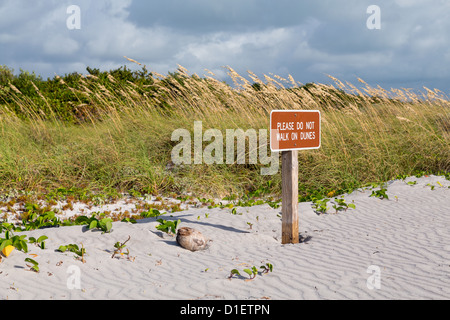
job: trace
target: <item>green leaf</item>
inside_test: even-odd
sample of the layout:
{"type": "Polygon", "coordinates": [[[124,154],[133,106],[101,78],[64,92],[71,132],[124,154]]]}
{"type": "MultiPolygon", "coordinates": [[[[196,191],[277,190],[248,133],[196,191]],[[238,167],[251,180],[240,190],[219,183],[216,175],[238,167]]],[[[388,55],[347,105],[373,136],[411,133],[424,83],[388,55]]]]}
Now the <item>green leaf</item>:
{"type": "Polygon", "coordinates": [[[40,243],[41,242],[47,240],[48,238],[48,237],[44,235],[40,237],[39,237],[36,242],[40,243]]]}
{"type": "Polygon", "coordinates": [[[100,220],[99,225],[100,229],[101,229],[105,232],[110,232],[110,231],[112,227],[112,219],[110,218],[102,218],[104,219],[100,220]]]}
{"type": "Polygon", "coordinates": [[[90,219],[88,217],[84,216],[80,216],[76,218],[75,221],[76,224],[88,224],[90,219]]]}
{"type": "Polygon", "coordinates": [[[353,204],[348,204],[348,207],[354,209],[357,207],[353,204]]]}
{"type": "Polygon", "coordinates": [[[26,260],[25,261],[33,264],[34,265],[38,265],[38,262],[28,257],[24,259],[26,260]]]}
{"type": "Polygon", "coordinates": [[[97,222],[96,218],[95,220],[92,220],[89,225],[89,229],[93,229],[97,227],[98,220],[97,222]]]}
{"type": "Polygon", "coordinates": [[[30,263],[34,265],[30,267],[33,271],[38,272],[39,272],[39,266],[38,268],[39,263],[36,261],[30,258],[26,258],[25,261],[30,263]]]}
{"type": "Polygon", "coordinates": [[[145,218],[154,217],[156,218],[161,215],[166,213],[160,213],[160,211],[156,209],[152,208],[151,208],[147,211],[145,211],[141,213],[141,217],[145,218]]]}
{"type": "Polygon", "coordinates": [[[261,272],[264,273],[272,272],[273,268],[273,265],[269,263],[265,263],[267,264],[259,267],[264,270],[261,272]]]}
{"type": "Polygon", "coordinates": [[[232,271],[231,269],[231,275],[237,274],[235,275],[240,275],[239,271],[237,269],[233,269],[232,271]]]}
{"type": "Polygon", "coordinates": [[[134,219],[132,218],[127,218],[129,217],[122,219],[121,222],[128,222],[134,224],[138,222],[134,219]]]}
{"type": "Polygon", "coordinates": [[[8,239],[6,239],[2,241],[0,245],[0,251],[4,249],[6,246],[11,245],[12,245],[12,240],[8,239]]]}
{"type": "Polygon", "coordinates": [[[178,220],[173,222],[173,224],[171,228],[173,233],[176,233],[176,230],[178,226],[181,222],[181,221],[179,218],[178,220]]]}
{"type": "Polygon", "coordinates": [[[69,244],[68,246],[68,250],[72,252],[79,251],[79,249],[78,245],[74,244],[69,244]]]}
{"type": "Polygon", "coordinates": [[[250,275],[251,277],[253,275],[253,271],[250,269],[244,269],[243,271],[250,275]]]}
{"type": "Polygon", "coordinates": [[[26,241],[20,241],[21,245],[21,250],[25,252],[26,254],[28,251],[28,247],[26,241]]]}
{"type": "Polygon", "coordinates": [[[67,246],[61,245],[58,249],[58,251],[65,252],[67,250],[67,246]]]}
{"type": "Polygon", "coordinates": [[[110,232],[110,231],[112,228],[112,222],[113,221],[109,220],[105,222],[106,231],[104,232],[110,232]]]}

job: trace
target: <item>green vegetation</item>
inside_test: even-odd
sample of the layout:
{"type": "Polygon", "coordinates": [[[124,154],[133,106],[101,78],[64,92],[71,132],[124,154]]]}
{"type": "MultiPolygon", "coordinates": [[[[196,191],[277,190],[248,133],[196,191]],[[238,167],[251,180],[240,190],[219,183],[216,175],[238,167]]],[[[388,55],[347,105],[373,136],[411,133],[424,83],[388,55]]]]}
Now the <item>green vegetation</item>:
{"type": "Polygon", "coordinates": [[[75,219],[75,223],[81,225],[79,224],[84,224],[89,226],[89,229],[96,229],[96,228],[101,230],[105,233],[109,233],[111,231],[113,219],[109,217],[100,218],[96,216],[95,212],[90,218],[89,218],[85,216],[80,216],[75,219]]]}
{"type": "Polygon", "coordinates": [[[326,198],[324,199],[319,199],[313,198],[313,207],[318,214],[323,214],[327,212],[327,203],[331,200],[326,198]]]}
{"type": "Polygon", "coordinates": [[[158,221],[160,224],[156,226],[156,229],[169,234],[175,234],[178,226],[181,222],[181,220],[179,219],[175,221],[173,221],[169,220],[169,221],[161,219],[157,219],[157,223],[158,221]]]}
{"type": "Polygon", "coordinates": [[[380,199],[389,199],[389,198],[386,193],[387,189],[385,188],[381,188],[378,190],[373,190],[370,196],[371,197],[376,197],[380,199]]]}
{"type": "Polygon", "coordinates": [[[27,265],[30,269],[30,270],[38,273],[39,271],[39,263],[33,259],[32,259],[28,257],[26,259],[25,257],[25,262],[27,262],[31,263],[31,265],[27,265]]]}
{"type": "Polygon", "coordinates": [[[342,195],[341,198],[335,198],[334,201],[335,205],[334,203],[332,206],[335,210],[337,214],[338,212],[343,210],[346,211],[350,208],[355,209],[356,207],[354,203],[346,203],[342,195]]]}
{"type": "Polygon", "coordinates": [[[61,245],[58,250],[59,251],[63,253],[67,251],[71,252],[76,254],[76,259],[78,259],[82,262],[84,263],[86,262],[84,258],[84,257],[86,253],[86,249],[85,249],[83,244],[81,243],[82,246],[80,250],[79,246],[76,244],[61,245]]]}
{"type": "MultiPolygon", "coordinates": [[[[260,270],[255,266],[248,268],[243,269],[243,271],[247,274],[248,274],[250,280],[253,280],[258,274],[262,275],[273,271],[273,266],[271,263],[267,263],[264,265],[260,266],[260,270]]],[[[232,269],[229,276],[228,275],[228,279],[231,279],[234,275],[241,276],[241,275],[238,269],[232,269]]]]}
{"type": "Polygon", "coordinates": [[[11,245],[15,247],[17,249],[22,251],[26,253],[28,252],[28,247],[26,237],[26,235],[14,235],[13,232],[9,230],[5,232],[5,238],[0,238],[0,251],[4,249],[6,246],[11,245]]]}
{"type": "MultiPolygon", "coordinates": [[[[374,88],[360,80],[361,88],[332,78],[334,85],[312,84],[301,85],[293,80],[266,76],[264,82],[249,71],[250,81],[228,68],[233,86],[217,80],[209,73],[205,76],[190,75],[182,67],[166,76],[150,72],[145,67],[136,72],[126,67],[108,71],[87,67],[87,76],[74,73],[45,80],[34,74],[21,70],[18,75],[4,65],[0,69],[0,181],[3,195],[16,190],[43,194],[48,200],[66,198],[100,204],[110,197],[119,197],[121,193],[180,196],[189,193],[204,197],[235,198],[235,206],[258,205],[261,198],[276,208],[281,191],[280,171],[271,177],[260,175],[261,164],[202,164],[178,166],[168,169],[172,148],[178,143],[170,140],[174,129],[184,128],[192,132],[194,120],[202,121],[204,131],[210,128],[219,129],[225,137],[225,129],[268,129],[269,112],[274,109],[313,109],[322,111],[322,143],[320,149],[299,152],[299,201],[309,201],[326,198],[331,191],[336,195],[377,182],[387,181],[401,175],[410,176],[422,171],[428,174],[447,174],[450,170],[450,101],[441,91],[427,89],[422,93],[414,93],[410,90],[374,88]]],[[[34,221],[39,228],[57,223],[51,213],[42,217],[33,209],[28,224],[34,221]]]]}
{"type": "Polygon", "coordinates": [[[42,236],[41,236],[37,239],[33,237],[29,237],[28,243],[33,243],[35,244],[42,249],[45,249],[45,241],[46,239],[47,241],[48,237],[44,235],[42,236]]]}
{"type": "Polygon", "coordinates": [[[127,247],[126,252],[123,252],[126,246],[126,244],[131,238],[131,236],[128,236],[127,240],[121,243],[119,241],[115,243],[114,248],[115,248],[112,256],[110,257],[113,258],[117,255],[123,256],[126,255],[127,259],[130,261],[134,261],[135,259],[135,257],[130,256],[130,252],[128,248],[127,247]]]}
{"type": "MultiPolygon", "coordinates": [[[[30,243],[46,250],[46,235],[34,238],[17,232],[71,225],[86,225],[90,229],[111,233],[113,220],[133,223],[142,218],[155,218],[161,231],[174,234],[180,222],[159,219],[165,212],[181,211],[180,204],[139,205],[135,212],[95,213],[89,217],[80,215],[61,221],[52,207],[58,201],[66,201],[65,209],[72,209],[75,200],[94,206],[100,206],[120,198],[125,192],[134,197],[168,196],[192,203],[197,199],[207,208],[225,208],[233,215],[240,215],[238,208],[266,203],[274,208],[280,207],[281,175],[264,176],[260,174],[261,164],[249,164],[250,153],[246,144],[245,164],[238,164],[235,151],[235,164],[200,164],[169,166],[173,147],[179,143],[171,140],[172,131],[182,128],[193,132],[193,121],[202,121],[203,130],[219,129],[225,138],[227,129],[268,129],[270,111],[277,109],[320,109],[322,120],[321,149],[299,152],[299,201],[311,201],[317,213],[326,213],[328,203],[338,212],[356,208],[353,203],[348,203],[339,195],[372,185],[372,197],[387,199],[385,181],[429,174],[443,175],[450,181],[450,101],[442,92],[425,88],[423,93],[415,93],[410,90],[374,88],[359,79],[362,84],[358,87],[331,77],[333,85],[296,83],[292,77],[265,76],[263,81],[249,71],[249,80],[227,68],[233,87],[218,80],[210,73],[203,77],[191,75],[182,67],[166,76],[150,72],[144,67],[136,72],[126,67],[108,71],[87,67],[88,75],[74,73],[45,80],[33,73],[21,70],[18,76],[6,66],[0,66],[0,205],[4,208],[0,228],[0,250],[10,245],[27,254],[30,243]],[[11,213],[21,222],[15,225],[5,221],[11,213]],[[215,203],[215,198],[223,199],[227,204],[215,203]]],[[[58,247],[61,252],[73,252],[83,263],[86,250],[83,245],[69,244],[58,247]]],[[[267,264],[258,269],[254,266],[243,270],[251,279],[272,271],[272,264],[267,264]]],[[[126,242],[115,242],[113,257],[118,254],[132,260],[126,247],[126,242]]],[[[30,270],[39,271],[38,262],[27,257],[30,270]]],[[[230,278],[241,273],[236,269],[232,269],[230,278]]],[[[258,145],[262,150],[271,151],[268,145],[258,145]]],[[[251,230],[254,223],[246,222],[251,230]]]]}

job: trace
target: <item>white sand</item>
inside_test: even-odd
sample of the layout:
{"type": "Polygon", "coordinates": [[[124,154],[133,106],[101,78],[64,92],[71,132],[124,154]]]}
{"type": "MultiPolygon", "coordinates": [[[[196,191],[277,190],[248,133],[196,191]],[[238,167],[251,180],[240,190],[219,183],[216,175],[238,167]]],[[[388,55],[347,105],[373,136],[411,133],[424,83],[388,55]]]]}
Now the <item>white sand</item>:
{"type": "Polygon", "coordinates": [[[281,245],[281,210],[264,205],[237,209],[243,215],[232,215],[230,209],[193,208],[161,217],[165,219],[181,219],[181,225],[195,228],[214,241],[206,251],[190,252],[177,245],[174,238],[155,229],[157,223],[154,218],[140,220],[137,224],[114,222],[112,232],[108,234],[78,226],[43,229],[22,233],[31,236],[48,235],[45,251],[30,243],[28,254],[16,250],[0,264],[0,299],[450,299],[450,188],[450,182],[441,177],[432,176],[391,182],[388,187],[389,201],[370,197],[371,190],[357,191],[345,196],[347,202],[353,201],[357,208],[335,214],[316,215],[309,202],[299,204],[301,238],[309,240],[299,244],[281,245]],[[72,252],[61,253],[54,250],[68,243],[83,244],[87,252],[85,264],[75,258],[72,252]],[[268,262],[273,264],[273,272],[258,276],[251,282],[242,270],[253,265],[257,267],[268,262]],[[127,246],[134,261],[123,258],[111,258],[115,242],[125,240],[131,236],[127,246]],[[28,271],[25,260],[28,256],[39,262],[40,273],[28,271]],[[370,266],[379,267],[379,287],[369,289],[368,284],[376,285],[370,266]],[[241,271],[242,277],[227,278],[234,268],[241,271]],[[80,288],[74,288],[75,271],[79,270],[80,288]],[[416,185],[406,185],[407,181],[417,181],[416,185]],[[435,185],[434,191],[427,184],[435,185]],[[254,224],[251,230],[247,222],[254,224]]]}

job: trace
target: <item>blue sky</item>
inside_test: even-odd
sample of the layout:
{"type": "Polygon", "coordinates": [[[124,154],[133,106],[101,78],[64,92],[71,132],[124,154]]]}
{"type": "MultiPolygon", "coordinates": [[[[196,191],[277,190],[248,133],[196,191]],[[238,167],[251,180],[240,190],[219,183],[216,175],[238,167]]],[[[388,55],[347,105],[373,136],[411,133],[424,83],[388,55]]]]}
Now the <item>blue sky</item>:
{"type": "Polygon", "coordinates": [[[358,76],[373,86],[420,89],[424,86],[450,93],[450,0],[388,0],[383,1],[349,0],[345,1],[329,0],[304,1],[294,0],[226,0],[168,0],[162,1],[144,0],[69,0],[0,0],[0,64],[14,68],[16,74],[21,69],[35,72],[45,78],[72,72],[86,73],[86,66],[107,70],[125,65],[134,69],[138,67],[123,58],[126,56],[145,64],[149,70],[164,74],[177,68],[178,64],[201,76],[211,69],[219,79],[228,80],[224,66],[229,66],[245,77],[248,69],[259,76],[273,74],[286,78],[290,73],[296,81],[303,83],[311,82],[332,83],[326,74],[356,84],[358,76]],[[72,5],[80,7],[80,29],[67,29],[67,8],[72,5]],[[371,15],[366,10],[371,4],[380,7],[381,29],[368,29],[366,23],[371,15]]]}

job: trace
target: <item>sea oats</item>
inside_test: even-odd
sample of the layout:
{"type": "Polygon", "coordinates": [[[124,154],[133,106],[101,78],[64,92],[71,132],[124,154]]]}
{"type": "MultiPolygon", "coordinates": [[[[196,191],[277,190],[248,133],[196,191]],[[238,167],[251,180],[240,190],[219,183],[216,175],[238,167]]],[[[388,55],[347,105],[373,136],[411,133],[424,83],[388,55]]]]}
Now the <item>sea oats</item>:
{"type": "Polygon", "coordinates": [[[9,83],[9,87],[15,92],[19,94],[22,94],[22,92],[21,92],[16,88],[18,87],[16,87],[11,83],[9,83]]]}
{"type": "Polygon", "coordinates": [[[135,63],[141,66],[142,64],[135,60],[127,57],[125,55],[124,58],[131,62],[135,63]]]}
{"type": "Polygon", "coordinates": [[[116,83],[115,78],[109,73],[107,73],[108,80],[112,82],[112,83],[116,83]]]}

